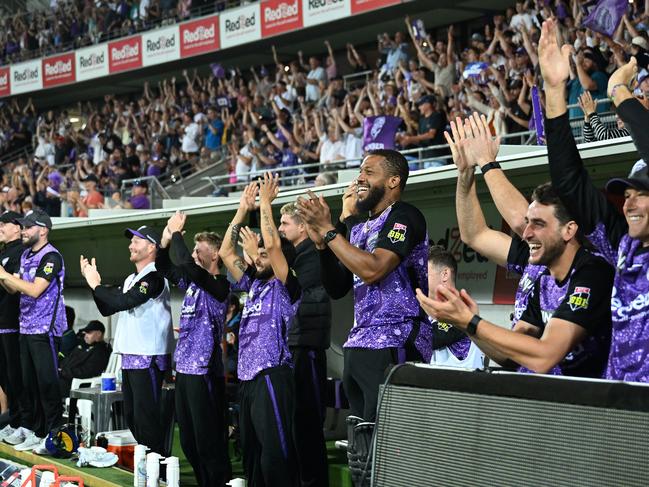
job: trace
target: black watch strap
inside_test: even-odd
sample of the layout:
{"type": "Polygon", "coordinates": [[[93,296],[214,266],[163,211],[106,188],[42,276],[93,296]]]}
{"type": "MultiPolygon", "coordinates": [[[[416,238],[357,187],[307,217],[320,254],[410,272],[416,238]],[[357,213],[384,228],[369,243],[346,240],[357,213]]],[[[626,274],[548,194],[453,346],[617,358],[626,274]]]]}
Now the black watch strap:
{"type": "Polygon", "coordinates": [[[493,162],[488,163],[481,167],[481,171],[484,176],[488,171],[489,171],[493,169],[500,169],[501,167],[499,163],[495,161],[493,162]]]}
{"type": "Polygon", "coordinates": [[[476,334],[478,325],[482,318],[478,315],[477,314],[472,317],[467,327],[466,332],[469,336],[472,336],[476,334]]]}
{"type": "Polygon", "coordinates": [[[336,230],[329,230],[324,236],[323,240],[325,244],[327,244],[333,240],[338,234],[338,231],[336,230]]]}

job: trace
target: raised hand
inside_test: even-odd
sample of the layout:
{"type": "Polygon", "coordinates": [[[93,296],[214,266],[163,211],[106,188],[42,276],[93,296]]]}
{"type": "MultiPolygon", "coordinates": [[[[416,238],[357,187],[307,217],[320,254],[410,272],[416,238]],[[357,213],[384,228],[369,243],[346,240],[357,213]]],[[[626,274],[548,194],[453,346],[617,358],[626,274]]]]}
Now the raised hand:
{"type": "Polygon", "coordinates": [[[342,210],[340,218],[343,222],[347,218],[357,213],[356,205],[358,198],[358,192],[357,194],[358,184],[355,178],[346,189],[343,195],[342,202],[342,210]]]}
{"type": "Polygon", "coordinates": [[[631,57],[630,61],[616,70],[609,78],[607,92],[609,96],[612,96],[613,88],[617,85],[625,85],[630,91],[632,87],[632,82],[637,73],[637,61],[635,57],[631,57]]]}
{"type": "Polygon", "coordinates": [[[579,105],[583,112],[586,117],[596,111],[596,104],[588,90],[587,90],[578,98],[579,105]]]}
{"type": "Polygon", "coordinates": [[[311,229],[322,237],[328,231],[334,228],[331,222],[331,213],[329,207],[321,194],[318,198],[311,190],[307,191],[308,199],[298,197],[297,202],[300,215],[311,229]]]}
{"type": "Polygon", "coordinates": [[[89,260],[82,255],[80,257],[80,263],[82,276],[86,279],[87,284],[94,290],[98,286],[101,284],[101,277],[98,271],[95,258],[92,258],[90,262],[87,261],[89,260]]]}
{"type": "Polygon", "coordinates": [[[568,79],[570,75],[570,68],[569,61],[571,50],[569,45],[565,45],[560,48],[557,39],[557,21],[554,19],[549,19],[543,22],[541,36],[539,41],[538,56],[542,75],[547,87],[553,88],[562,86],[568,79]]]}
{"type": "Polygon", "coordinates": [[[244,251],[252,260],[254,262],[258,254],[258,248],[260,239],[259,235],[246,226],[241,228],[239,236],[239,240],[238,244],[244,251]]]}
{"type": "Polygon", "coordinates": [[[178,232],[182,232],[186,221],[186,215],[178,210],[175,214],[170,217],[167,223],[166,227],[171,234],[178,232]]]}
{"type": "Polygon", "coordinates": [[[252,182],[245,187],[240,199],[239,208],[245,212],[249,212],[253,211],[257,209],[256,199],[259,189],[257,182],[252,182]]]}
{"type": "Polygon", "coordinates": [[[277,173],[274,177],[270,172],[266,172],[264,175],[263,181],[260,177],[259,184],[260,188],[259,189],[260,204],[270,204],[276,197],[279,191],[279,176],[277,173]]]}

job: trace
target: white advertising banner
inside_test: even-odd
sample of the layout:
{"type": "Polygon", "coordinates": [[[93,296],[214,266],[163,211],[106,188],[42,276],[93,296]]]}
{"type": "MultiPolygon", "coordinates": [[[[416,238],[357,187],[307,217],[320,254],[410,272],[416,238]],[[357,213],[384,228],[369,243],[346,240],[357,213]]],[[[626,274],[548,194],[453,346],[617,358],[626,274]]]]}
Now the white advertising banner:
{"type": "Polygon", "coordinates": [[[303,19],[304,27],[307,27],[323,23],[342,19],[351,15],[351,0],[303,0],[303,19]]]}
{"type": "Polygon", "coordinates": [[[180,46],[179,29],[178,25],[152,31],[142,34],[143,60],[143,66],[155,65],[180,59],[180,46]]]}
{"type": "Polygon", "coordinates": [[[11,91],[12,95],[43,89],[42,68],[42,62],[40,58],[35,60],[30,61],[11,66],[11,91]]]}
{"type": "Polygon", "coordinates": [[[77,81],[82,81],[105,76],[109,74],[108,49],[108,45],[105,43],[82,49],[76,51],[76,77],[77,81]]]}
{"type": "Polygon", "coordinates": [[[260,4],[253,4],[248,6],[223,12],[219,16],[221,43],[221,48],[226,48],[255,41],[261,39],[261,29],[260,4]]]}

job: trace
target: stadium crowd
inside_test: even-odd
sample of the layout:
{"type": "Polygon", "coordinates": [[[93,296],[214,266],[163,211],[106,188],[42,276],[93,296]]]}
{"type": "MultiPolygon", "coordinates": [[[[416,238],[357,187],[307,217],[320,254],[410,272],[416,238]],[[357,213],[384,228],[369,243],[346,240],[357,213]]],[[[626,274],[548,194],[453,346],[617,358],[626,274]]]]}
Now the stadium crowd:
{"type": "MultiPolygon", "coordinates": [[[[625,135],[626,131],[609,130],[596,113],[611,109],[604,92],[608,75],[631,54],[636,55],[642,68],[649,59],[649,43],[645,29],[646,11],[640,3],[632,3],[611,37],[582,25],[585,15],[581,2],[520,2],[485,23],[484,31],[467,33],[467,38],[459,39],[453,26],[430,35],[419,20],[406,18],[403,32],[378,34],[376,49],[361,50],[347,43],[344,57],[325,41],[325,56],[281,55],[272,47],[274,65],[242,69],[213,64],[209,74],[183,73],[182,77],[162,80],[156,87],[145,84],[142,94],[122,97],[111,96],[59,111],[39,111],[32,102],[13,99],[0,108],[0,150],[4,153],[34,146],[34,156],[5,166],[3,186],[14,190],[9,200],[33,203],[39,191],[46,197],[35,204],[56,213],[54,199],[62,197],[71,202],[72,215],[85,215],[88,211],[76,202],[86,197],[81,179],[94,172],[99,191],[108,196],[115,195],[115,204],[126,206],[115,193],[123,179],[144,176],[184,176],[226,157],[222,168],[221,193],[265,170],[282,171],[283,184],[335,182],[337,168],[357,167],[364,151],[375,149],[405,149],[413,169],[450,163],[448,148],[421,149],[446,143],[442,134],[449,121],[477,110],[486,116],[493,135],[502,136],[535,129],[533,87],[540,86],[537,49],[541,22],[554,14],[559,20],[562,39],[573,47],[568,101],[572,119],[585,115],[584,134],[587,140],[625,135]],[[44,169],[52,184],[36,185],[44,169]],[[344,84],[342,74],[359,73],[344,84]]],[[[649,91],[649,79],[642,70],[637,94],[646,104],[644,93],[649,91]]],[[[540,106],[546,103],[540,91],[540,106]]]]}
{"type": "MultiPolygon", "coordinates": [[[[226,153],[228,177],[242,188],[239,205],[223,237],[211,232],[196,233],[192,252],[183,239],[186,215],[174,213],[161,233],[148,225],[125,230],[134,271],[119,288],[103,283],[96,258],[80,255],[80,270],[101,315],[118,315],[113,347],[121,356],[125,419],[138,442],[166,455],[158,399],[164,375],[176,367],[175,405],[182,447],[200,485],[225,485],[231,470],[225,438],[224,370],[220,342],[237,312],[230,293],[248,293],[238,324],[236,374],[239,381],[239,426],[244,469],[250,485],[327,485],[327,460],[322,433],[326,360],[331,324],[331,300],[354,294],[354,321],[344,348],[343,384],[350,408],[348,458],[355,485],[367,485],[371,437],[380,386],[389,367],[406,360],[474,368],[486,357],[514,371],[640,382],[649,382],[647,307],[649,226],[649,170],[644,160],[635,164],[628,176],[609,180],[606,191],[625,196],[621,213],[595,185],[584,168],[570,124],[571,111],[589,122],[593,139],[631,135],[640,157],[649,158],[644,65],[648,45],[640,30],[646,14],[635,6],[611,38],[580,27],[583,14],[578,3],[552,5],[517,2],[515,8],[472,35],[466,48],[459,53],[453,27],[442,42],[426,37],[419,22],[405,19],[417,59],[402,34],[378,36],[379,62],[362,85],[344,87],[331,46],[324,61],[301,54],[284,64],[274,49],[275,70],[229,71],[215,64],[207,78],[183,72],[183,84],[173,79],[145,89],[138,102],[107,96],[101,104],[78,107],[88,121],[79,129],[69,126],[68,114],[47,113],[40,121],[30,101],[22,110],[16,101],[4,109],[35,119],[37,168],[23,159],[5,175],[7,213],[0,214],[0,238],[4,243],[0,296],[5,302],[0,338],[2,385],[12,402],[12,422],[0,431],[0,438],[20,450],[53,453],[45,437],[59,434],[63,421],[59,384],[55,384],[56,353],[49,353],[66,328],[62,285],[66,274],[62,256],[49,242],[52,220],[39,208],[20,216],[42,191],[47,198],[85,186],[80,212],[100,203],[97,187],[114,191],[123,177],[157,175],[182,168],[182,160],[196,168],[226,153]],[[456,212],[462,240],[488,259],[520,276],[511,324],[497,324],[483,318],[469,290],[455,290],[456,259],[442,248],[430,246],[423,213],[402,199],[410,171],[420,167],[405,157],[410,147],[423,152],[424,165],[445,165],[447,149],[457,169],[456,212]],[[550,182],[536,187],[529,203],[497,163],[500,136],[530,128],[543,123],[550,182]],[[326,177],[342,166],[360,168],[342,198],[341,213],[333,215],[324,198],[307,192],[282,208],[279,222],[271,210],[281,182],[272,172],[281,168],[299,182],[326,177]],[[511,235],[488,228],[477,197],[475,167],[480,169],[498,211],[513,231],[511,235]],[[173,343],[169,283],[184,291],[177,344],[173,343]],[[599,126],[596,114],[612,103],[621,119],[617,130],[599,126]],[[537,86],[545,114],[532,115],[530,91],[537,86]]],[[[348,64],[360,73],[369,67],[362,53],[347,45],[348,64]]]]}
{"type": "Polygon", "coordinates": [[[237,0],[111,0],[90,1],[80,0],[50,0],[50,10],[12,11],[8,9],[0,10],[0,65],[10,64],[90,45],[168,24],[184,20],[193,15],[203,15],[242,3],[237,0]]]}

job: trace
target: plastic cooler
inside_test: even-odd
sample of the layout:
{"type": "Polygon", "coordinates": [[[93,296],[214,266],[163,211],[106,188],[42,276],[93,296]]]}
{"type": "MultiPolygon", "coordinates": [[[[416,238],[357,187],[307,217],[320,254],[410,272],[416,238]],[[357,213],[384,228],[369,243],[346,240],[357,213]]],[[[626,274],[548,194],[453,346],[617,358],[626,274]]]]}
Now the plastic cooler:
{"type": "Polygon", "coordinates": [[[134,450],[137,443],[129,429],[100,433],[97,436],[104,434],[108,442],[107,451],[115,453],[118,457],[118,464],[133,471],[134,465],[134,450]]]}

